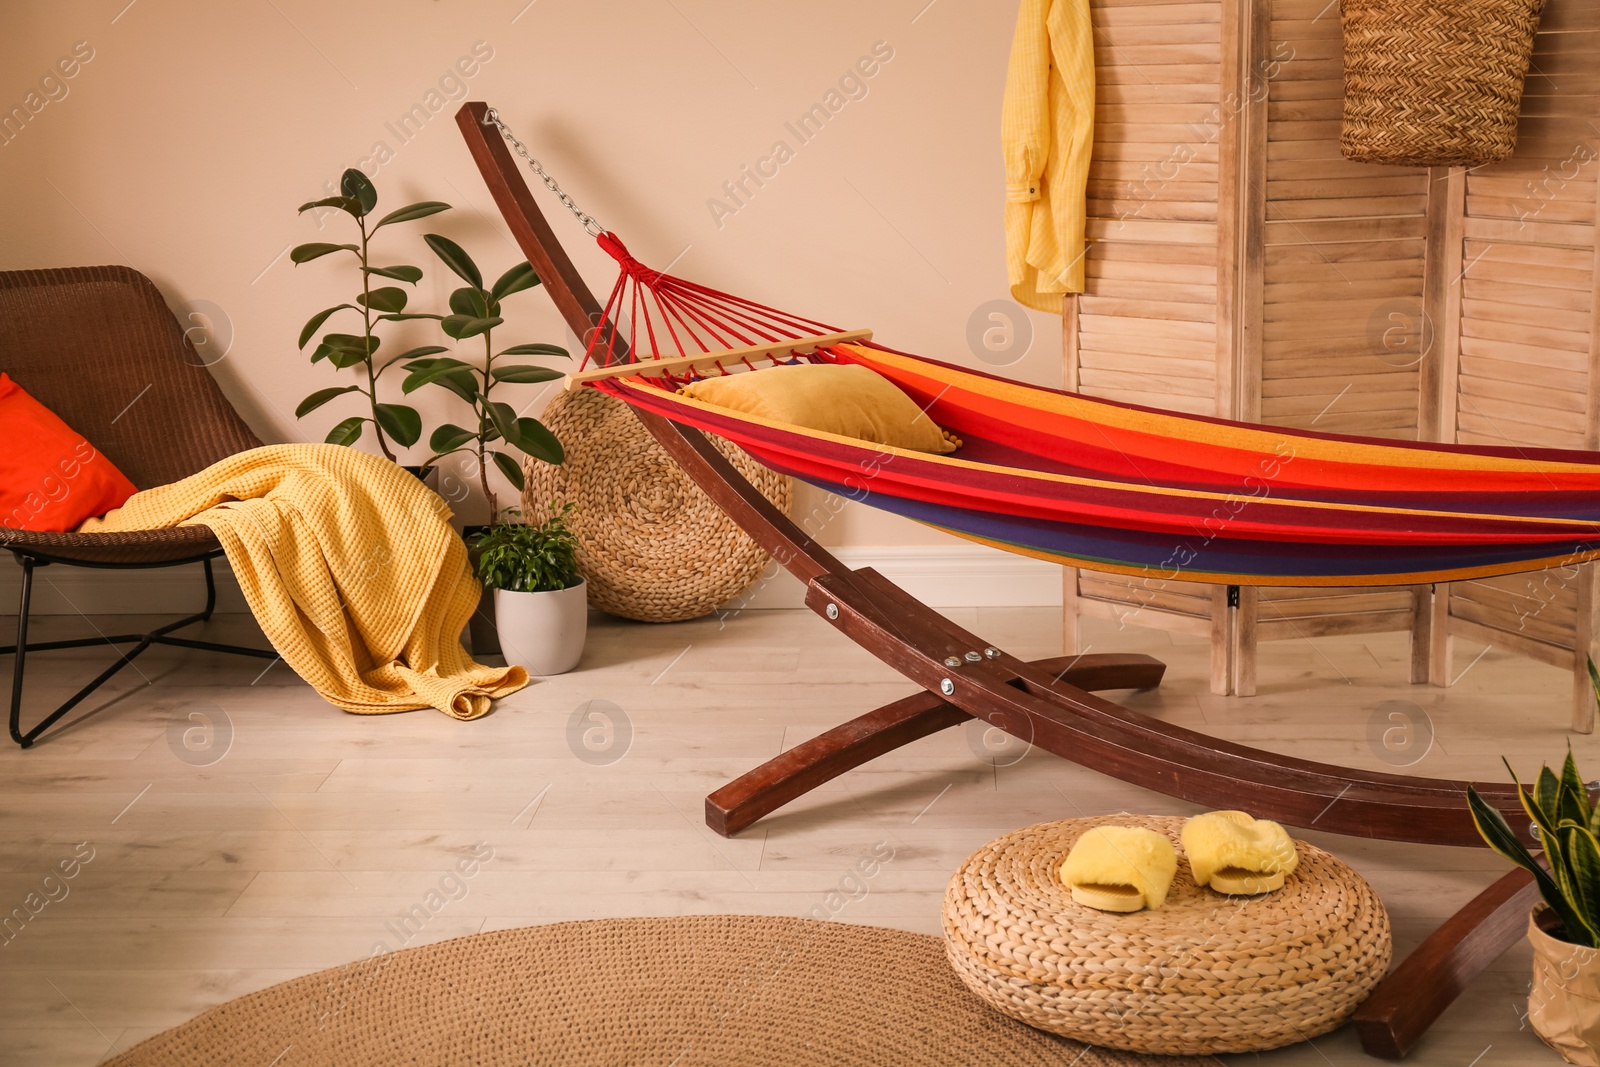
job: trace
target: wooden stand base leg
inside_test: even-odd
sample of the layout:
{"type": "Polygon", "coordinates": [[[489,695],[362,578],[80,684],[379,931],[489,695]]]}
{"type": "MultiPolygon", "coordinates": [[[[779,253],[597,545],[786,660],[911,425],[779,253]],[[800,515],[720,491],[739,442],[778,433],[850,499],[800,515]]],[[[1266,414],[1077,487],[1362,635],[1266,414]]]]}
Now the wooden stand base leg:
{"type": "Polygon", "coordinates": [[[1519,868],[1497,880],[1437,929],[1381,983],[1355,1013],[1353,1023],[1365,1051],[1372,1056],[1393,1060],[1405,1057],[1420,1037],[1472,980],[1525,936],[1528,912],[1539,897],[1532,876],[1519,868]]]}
{"type": "Polygon", "coordinates": [[[1433,641],[1432,628],[1434,623],[1433,600],[1433,587],[1429,585],[1412,587],[1413,608],[1410,638],[1409,677],[1411,684],[1423,684],[1429,681],[1433,641]]]}
{"type": "MultiPolygon", "coordinates": [[[[708,795],[705,802],[706,824],[721,836],[730,836],[814,788],[873,759],[920,738],[967,721],[973,716],[925,691],[903,699],[852,720],[794,747],[708,795]]],[[[1053,657],[1033,664],[1050,673],[1062,684],[1086,691],[1154,688],[1160,681],[1166,665],[1150,657],[1133,653],[1053,657]]]]}

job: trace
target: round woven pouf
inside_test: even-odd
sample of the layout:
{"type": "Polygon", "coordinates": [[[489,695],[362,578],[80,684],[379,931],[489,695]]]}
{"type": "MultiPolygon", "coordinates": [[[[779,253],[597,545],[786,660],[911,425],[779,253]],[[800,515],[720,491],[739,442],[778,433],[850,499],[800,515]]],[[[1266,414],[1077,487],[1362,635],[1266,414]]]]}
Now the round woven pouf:
{"type": "Polygon", "coordinates": [[[1038,824],[1003,836],[975,852],[954,876],[946,893],[943,921],[947,958],[966,985],[997,1009],[1029,1025],[1091,1044],[1136,1052],[1190,1055],[1268,1050],[1316,1037],[1341,1025],[1385,974],[1392,951],[1387,913],[1368,883],[1334,856],[1298,841],[1299,863],[1281,890],[1253,897],[1228,897],[1194,884],[1179,838],[1183,818],[1117,815],[1038,824]],[[1098,825],[1141,826],[1166,834],[1179,852],[1179,870],[1162,909],[1125,914],[1104,913],[1075,903],[1057,871],[1078,836],[1098,825]]]}
{"type": "MultiPolygon", "coordinates": [[[[551,505],[578,504],[568,523],[579,539],[577,566],[587,581],[589,604],[610,613],[644,622],[674,622],[700,617],[735,598],[759,578],[770,558],[680,469],[623,401],[591,389],[559,393],[540,418],[566,447],[566,462],[559,466],[535,462],[525,464],[524,511],[533,520],[546,516],[551,505]]],[[[780,509],[787,511],[792,499],[792,480],[761,465],[731,443],[711,438],[743,476],[780,509]]]]}

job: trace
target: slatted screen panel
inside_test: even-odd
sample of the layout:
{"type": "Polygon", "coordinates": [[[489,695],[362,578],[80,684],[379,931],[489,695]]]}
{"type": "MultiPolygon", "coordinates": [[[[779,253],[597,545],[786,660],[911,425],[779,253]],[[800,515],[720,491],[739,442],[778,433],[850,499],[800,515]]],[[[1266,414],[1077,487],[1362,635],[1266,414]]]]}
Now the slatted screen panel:
{"type": "MultiPolygon", "coordinates": [[[[1091,0],[1095,33],[1097,80],[1096,132],[1088,186],[1089,240],[1086,289],[1079,301],[1074,387],[1092,395],[1205,415],[1218,414],[1218,226],[1223,4],[1219,1],[1157,5],[1136,0],[1091,0]]],[[[1115,615],[1143,605],[1178,617],[1179,629],[1208,632],[1213,592],[1209,587],[1180,582],[1158,583],[1080,570],[1077,587],[1086,614],[1115,615]]]]}
{"type": "Polygon", "coordinates": [[[1096,134],[1088,185],[1089,251],[1086,259],[1087,289],[1080,301],[1078,383],[1083,392],[1208,415],[1215,412],[1217,352],[1217,248],[1221,3],[1215,2],[1169,5],[1113,0],[1093,0],[1097,77],[1096,134]]]}
{"type": "MultiPolygon", "coordinates": [[[[1453,375],[1445,375],[1444,434],[1464,443],[1590,448],[1600,445],[1595,404],[1600,344],[1597,334],[1596,215],[1600,169],[1600,72],[1593,58],[1600,50],[1600,11],[1591,0],[1549,0],[1526,85],[1517,151],[1511,160],[1466,173],[1461,222],[1451,238],[1459,241],[1459,281],[1445,296],[1445,307],[1459,327],[1453,375]]],[[[1450,585],[1447,604],[1449,630],[1487,640],[1564,667],[1582,668],[1572,653],[1592,641],[1593,573],[1572,569],[1450,585]]],[[[1574,681],[1575,710],[1589,702],[1581,673],[1574,681]]]]}
{"type": "MultiPolygon", "coordinates": [[[[1259,407],[1246,416],[1270,425],[1415,440],[1418,426],[1428,174],[1425,169],[1376,166],[1344,160],[1339,147],[1343,87],[1342,40],[1337,6],[1322,0],[1271,0],[1269,88],[1265,134],[1264,187],[1256,195],[1264,202],[1259,407]]],[[[1260,640],[1410,628],[1414,595],[1407,589],[1263,589],[1259,591],[1254,636],[1260,640]]]]}

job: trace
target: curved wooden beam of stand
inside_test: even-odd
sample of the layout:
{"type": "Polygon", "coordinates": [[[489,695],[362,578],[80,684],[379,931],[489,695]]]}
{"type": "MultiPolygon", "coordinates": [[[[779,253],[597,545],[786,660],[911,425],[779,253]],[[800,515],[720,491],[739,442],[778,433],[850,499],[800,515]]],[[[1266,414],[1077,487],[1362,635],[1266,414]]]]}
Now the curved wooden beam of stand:
{"type": "MultiPolygon", "coordinates": [[[[1482,846],[1465,807],[1465,782],[1415,778],[1314,763],[1234,744],[1138,715],[1003,653],[987,657],[985,644],[870,571],[851,571],[757,492],[700,432],[635,408],[635,414],[702,489],[769,553],[807,586],[807,605],[926,692],[886,708],[865,734],[844,745],[856,754],[880,753],[923,734],[951,715],[975,716],[1075,762],[1158,792],[1217,807],[1248,807],[1265,818],[1350,835],[1395,840],[1482,846]],[[927,711],[930,698],[950,709],[927,711]],[[947,680],[949,692],[933,699],[947,680]],[[952,655],[962,666],[945,666],[952,655]]],[[[556,240],[498,130],[485,123],[487,104],[468,101],[456,114],[459,127],[505,220],[575,334],[586,340],[595,327],[609,331],[602,309],[556,240]]],[[[1385,985],[1427,1006],[1393,1008],[1386,1019],[1400,1054],[1510,937],[1507,917],[1522,907],[1503,881],[1480,897],[1428,939],[1425,957],[1395,972],[1408,984],[1385,985]]],[[[1527,825],[1512,787],[1478,785],[1485,799],[1511,816],[1511,826],[1527,825]]],[[[784,770],[784,791],[833,776],[801,762],[784,770]]],[[[617,343],[613,362],[626,360],[626,347],[617,343]]]]}
{"type": "MultiPolygon", "coordinates": [[[[706,825],[724,837],[733,835],[773,811],[822,784],[905,744],[970,720],[973,715],[926,690],[890,704],[831,729],[771,759],[705,797],[706,825]]],[[[1166,666],[1152,657],[1134,654],[1099,654],[1057,657],[1034,662],[1034,668],[1055,675],[1061,684],[1087,691],[1158,687],[1166,666]]]]}
{"type": "Polygon", "coordinates": [[[1354,1015],[1352,1020],[1365,1052],[1375,1057],[1397,1060],[1407,1055],[1422,1035],[1472,980],[1525,936],[1529,911],[1540,897],[1531,874],[1517,868],[1496,881],[1438,928],[1378,985],[1354,1015]]]}

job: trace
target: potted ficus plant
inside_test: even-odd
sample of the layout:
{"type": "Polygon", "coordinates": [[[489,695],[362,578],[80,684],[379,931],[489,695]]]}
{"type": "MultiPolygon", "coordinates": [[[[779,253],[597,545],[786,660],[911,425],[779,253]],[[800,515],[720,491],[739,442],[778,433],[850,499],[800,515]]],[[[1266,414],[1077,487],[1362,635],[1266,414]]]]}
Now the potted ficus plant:
{"type": "Polygon", "coordinates": [[[497,521],[473,538],[477,575],[487,589],[492,589],[501,649],[508,662],[520,663],[537,675],[554,675],[571,670],[580,660],[586,638],[587,608],[585,584],[576,567],[577,538],[564,521],[576,505],[569,503],[538,524],[523,522],[520,510],[508,509],[505,515],[513,521],[497,521]]]}
{"type": "MultiPolygon", "coordinates": [[[[429,384],[444,388],[469,405],[472,415],[467,426],[446,423],[430,436],[430,465],[450,455],[467,454],[478,478],[492,524],[501,511],[490,478],[491,462],[519,492],[524,484],[519,453],[557,465],[565,460],[562,445],[538,419],[521,416],[513,406],[500,400],[497,387],[506,384],[537,384],[561,377],[561,371],[531,364],[506,362],[507,357],[569,356],[563,347],[542,343],[520,344],[495,352],[495,328],[503,324],[502,303],[507,297],[539,285],[541,280],[526,261],[513,265],[488,287],[476,262],[455,242],[439,234],[427,234],[424,238],[437,257],[466,284],[454,290],[449,297],[450,315],[439,319],[442,332],[452,341],[482,347],[481,365],[434,353],[445,349],[411,353],[403,388],[406,395],[429,384]]],[[[496,632],[496,599],[487,585],[470,625],[474,654],[493,654],[503,651],[496,632]]],[[[469,546],[490,527],[466,527],[469,546]]]]}
{"type": "Polygon", "coordinates": [[[504,321],[501,302],[511,295],[539,285],[541,280],[526,261],[515,264],[488,287],[477,264],[456,242],[435,233],[424,238],[439,259],[467,284],[454,290],[449,297],[450,315],[440,318],[440,328],[450,340],[482,345],[481,366],[450,356],[433,355],[447,349],[414,350],[405,366],[409,372],[401,388],[408,394],[430,383],[446,389],[471,406],[473,416],[467,426],[445,423],[430,435],[430,464],[453,454],[467,453],[473,458],[491,520],[500,513],[488,474],[491,462],[519,492],[524,484],[519,453],[556,465],[564,461],[561,443],[539,420],[519,415],[515,407],[496,398],[496,385],[542,383],[562,377],[562,372],[533,364],[504,362],[506,356],[569,356],[565,348],[545,343],[524,343],[495,352],[494,332],[504,321]]]}
{"type": "MultiPolygon", "coordinates": [[[[377,190],[364,173],[352,168],[342,174],[341,194],[302,204],[300,213],[320,208],[335,208],[354,221],[360,240],[355,243],[311,242],[292,248],[291,260],[297,265],[339,253],[350,253],[358,265],[361,289],[352,303],[341,303],[318,312],[305,323],[298,341],[302,351],[323,326],[342,311],[360,315],[360,332],[330,332],[323,335],[310,357],[313,364],[326,360],[340,370],[359,368],[361,380],[354,384],[324,388],[306,397],[295,410],[300,419],[342,395],[359,392],[366,400],[366,412],[343,419],[327,434],[326,442],[349,446],[362,439],[367,426],[372,425],[379,450],[390,460],[397,458],[390,442],[408,448],[421,438],[422,422],[418,411],[406,405],[379,401],[379,379],[389,366],[446,351],[442,346],[422,346],[379,360],[378,324],[416,319],[441,319],[440,315],[407,311],[408,294],[401,286],[380,284],[385,279],[416,286],[424,271],[414,265],[373,265],[371,240],[383,227],[419,219],[450,209],[450,205],[435,201],[412,202],[371,223],[370,217],[378,202],[377,190]]],[[[421,474],[431,466],[432,460],[413,472],[421,474]]]]}
{"type": "Polygon", "coordinates": [[[1512,777],[1544,856],[1543,864],[1520,842],[1500,812],[1469,787],[1468,799],[1475,825],[1491,849],[1532,873],[1544,902],[1529,915],[1529,938],[1535,953],[1527,1019],[1537,1035],[1571,1064],[1600,1067],[1600,838],[1600,815],[1579,773],[1570,746],[1560,776],[1544,765],[1531,790],[1524,789],[1512,770],[1512,777]]]}

